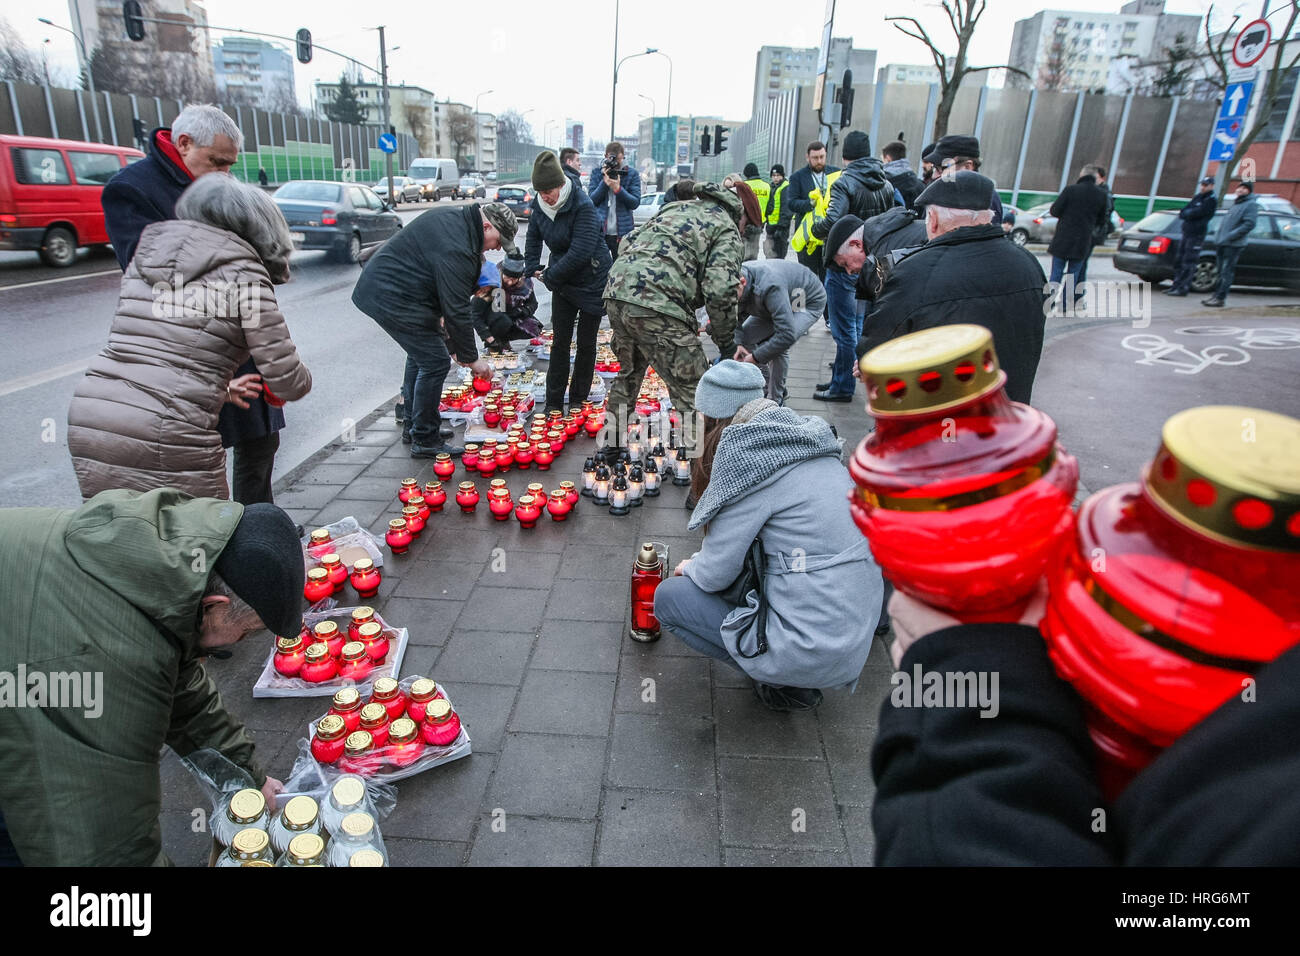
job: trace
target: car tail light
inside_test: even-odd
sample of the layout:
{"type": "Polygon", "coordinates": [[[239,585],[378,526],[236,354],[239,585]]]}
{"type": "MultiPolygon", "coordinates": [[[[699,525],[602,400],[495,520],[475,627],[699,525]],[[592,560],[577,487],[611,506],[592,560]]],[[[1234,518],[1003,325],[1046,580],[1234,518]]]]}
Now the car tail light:
{"type": "Polygon", "coordinates": [[[500,201],[500,195],[499,191],[494,193],[494,201],[500,201]]]}
{"type": "Polygon", "coordinates": [[[1036,224],[1040,225],[1044,222],[1042,217],[1038,217],[1033,220],[1034,224],[1036,224]]]}
{"type": "Polygon", "coordinates": [[[1168,237],[1158,236],[1149,241],[1147,252],[1153,254],[1163,254],[1169,249],[1170,241],[1168,237]]]}
{"type": "Polygon", "coordinates": [[[0,223],[9,224],[16,224],[18,220],[17,215],[5,214],[0,214],[0,223]]]}
{"type": "Polygon", "coordinates": [[[526,192],[523,201],[525,203],[531,203],[532,198],[531,194],[526,192]]]}
{"type": "Polygon", "coordinates": [[[324,226],[332,226],[337,225],[337,211],[333,209],[327,209],[322,212],[321,223],[324,226]]]}

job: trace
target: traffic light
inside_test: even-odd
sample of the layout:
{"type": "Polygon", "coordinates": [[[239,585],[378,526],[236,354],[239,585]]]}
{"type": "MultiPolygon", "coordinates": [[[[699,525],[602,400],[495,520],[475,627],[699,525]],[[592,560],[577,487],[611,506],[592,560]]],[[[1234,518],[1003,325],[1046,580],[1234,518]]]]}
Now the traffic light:
{"type": "Polygon", "coordinates": [[[722,126],[721,124],[715,124],[714,129],[714,144],[715,150],[714,155],[719,155],[726,150],[726,142],[729,131],[729,127],[722,126]]]}
{"type": "Polygon", "coordinates": [[[313,55],[311,34],[309,30],[305,28],[300,28],[296,34],[296,54],[298,61],[304,64],[310,63],[313,55]]]}
{"type": "Polygon", "coordinates": [[[845,70],[837,97],[841,106],[840,124],[841,129],[848,127],[851,122],[851,116],[854,98],[854,92],[852,86],[852,70],[845,70]]]}
{"type": "Polygon", "coordinates": [[[707,127],[701,132],[700,149],[700,154],[704,156],[711,155],[711,136],[707,127]]]}
{"type": "Polygon", "coordinates": [[[142,41],[145,36],[145,29],[141,4],[136,0],[127,0],[123,4],[123,13],[126,32],[131,41],[142,41]]]}

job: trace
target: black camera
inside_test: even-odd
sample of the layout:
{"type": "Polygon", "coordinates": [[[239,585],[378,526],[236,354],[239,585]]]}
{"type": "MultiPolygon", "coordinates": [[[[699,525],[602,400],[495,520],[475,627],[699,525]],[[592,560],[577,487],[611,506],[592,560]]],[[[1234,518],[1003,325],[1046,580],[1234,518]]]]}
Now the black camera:
{"type": "Polygon", "coordinates": [[[612,155],[606,157],[602,163],[602,169],[605,174],[612,177],[620,174],[620,163],[617,156],[612,155]]]}

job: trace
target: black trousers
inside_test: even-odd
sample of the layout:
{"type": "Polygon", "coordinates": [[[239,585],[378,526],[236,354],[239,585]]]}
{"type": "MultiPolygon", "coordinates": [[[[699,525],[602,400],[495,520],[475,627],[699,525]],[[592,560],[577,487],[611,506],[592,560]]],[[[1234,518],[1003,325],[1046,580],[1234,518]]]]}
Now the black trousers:
{"type": "Polygon", "coordinates": [[[275,455],[280,444],[279,433],[275,431],[262,438],[247,440],[234,445],[233,481],[232,496],[235,501],[244,505],[259,503],[273,503],[272,490],[272,474],[275,455]]]}
{"type": "Polygon", "coordinates": [[[767,234],[772,246],[772,257],[779,260],[786,258],[788,250],[789,229],[770,226],[767,227],[767,234]]]}
{"type": "Polygon", "coordinates": [[[569,407],[579,406],[589,395],[594,374],[597,334],[601,319],[600,313],[581,311],[578,305],[559,292],[553,292],[551,302],[551,315],[553,342],[547,375],[546,396],[546,410],[563,409],[566,387],[569,392],[569,407]],[[570,367],[569,348],[573,338],[575,320],[577,327],[577,348],[573,364],[572,383],[569,382],[570,367]]]}
{"type": "Polygon", "coordinates": [[[618,255],[619,246],[622,236],[606,235],[605,240],[610,251],[612,259],[617,259],[618,255]]]}
{"type": "Polygon", "coordinates": [[[805,266],[813,271],[824,284],[825,278],[825,265],[822,253],[825,247],[819,246],[816,252],[810,255],[800,250],[796,253],[799,263],[805,266]]]}

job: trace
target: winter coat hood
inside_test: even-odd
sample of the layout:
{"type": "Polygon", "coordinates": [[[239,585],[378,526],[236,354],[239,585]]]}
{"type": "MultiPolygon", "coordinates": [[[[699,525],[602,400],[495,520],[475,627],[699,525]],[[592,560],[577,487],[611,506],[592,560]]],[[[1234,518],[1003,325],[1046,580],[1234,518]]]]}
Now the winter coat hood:
{"type": "Polygon", "coordinates": [[[171,286],[177,274],[188,284],[227,265],[266,271],[256,250],[246,241],[234,233],[203,223],[187,220],[169,220],[146,227],[137,245],[133,266],[148,283],[152,284],[161,282],[171,286]]]}
{"type": "Polygon", "coordinates": [[[697,199],[712,201],[723,207],[738,225],[742,216],[743,206],[740,198],[731,190],[719,184],[713,183],[696,183],[692,190],[697,199]]]}

